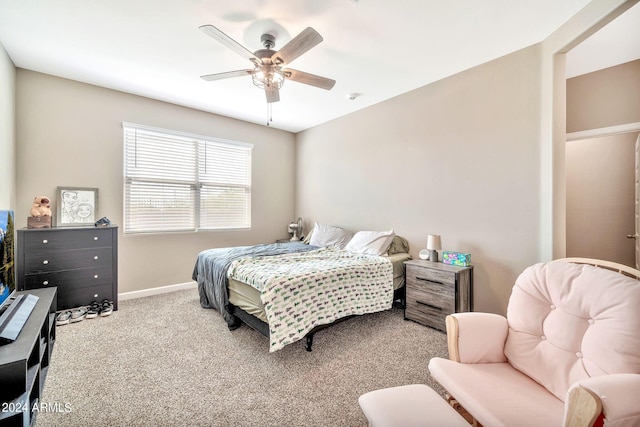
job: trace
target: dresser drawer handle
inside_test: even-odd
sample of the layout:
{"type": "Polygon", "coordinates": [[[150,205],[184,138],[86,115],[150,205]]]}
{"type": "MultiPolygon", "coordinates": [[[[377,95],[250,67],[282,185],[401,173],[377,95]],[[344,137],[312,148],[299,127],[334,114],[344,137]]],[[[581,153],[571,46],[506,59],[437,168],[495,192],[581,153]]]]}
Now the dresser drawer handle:
{"type": "Polygon", "coordinates": [[[97,241],[99,239],[98,236],[94,236],[93,239],[95,241],[97,241]]]}
{"type": "Polygon", "coordinates": [[[443,285],[444,283],[439,281],[435,281],[430,279],[416,276],[416,279],[420,281],[430,282],[431,283],[443,285]]]}
{"type": "Polygon", "coordinates": [[[47,260],[43,260],[43,264],[46,265],[50,262],[47,260]]]}
{"type": "Polygon", "coordinates": [[[442,308],[441,307],[435,306],[431,304],[417,300],[416,299],[416,303],[422,305],[426,306],[433,309],[440,310],[441,312],[442,308]]]}
{"type": "Polygon", "coordinates": [[[94,260],[98,260],[100,258],[98,256],[94,256],[94,260]]]}
{"type": "Polygon", "coordinates": [[[96,279],[100,276],[97,275],[92,276],[95,278],[93,279],[96,279]]]}
{"type": "Polygon", "coordinates": [[[42,242],[43,244],[47,244],[48,242],[47,238],[46,240],[45,238],[42,242]]]}
{"type": "Polygon", "coordinates": [[[49,283],[46,279],[42,284],[45,286],[47,286],[49,283]]]}

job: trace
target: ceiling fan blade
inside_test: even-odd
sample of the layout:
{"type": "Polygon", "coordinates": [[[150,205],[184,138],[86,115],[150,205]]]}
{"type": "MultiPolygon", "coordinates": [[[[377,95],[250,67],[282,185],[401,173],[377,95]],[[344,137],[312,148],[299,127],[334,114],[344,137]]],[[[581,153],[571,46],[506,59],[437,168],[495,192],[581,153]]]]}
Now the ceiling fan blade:
{"type": "Polygon", "coordinates": [[[261,64],[260,59],[256,57],[253,53],[237,42],[233,39],[217,28],[211,25],[203,25],[199,27],[203,32],[237,53],[243,57],[252,61],[257,64],[261,64]]]}
{"type": "Polygon", "coordinates": [[[309,73],[288,68],[283,70],[284,75],[287,79],[301,83],[309,85],[328,90],[331,90],[334,86],[337,81],[330,79],[309,73]]]}
{"type": "Polygon", "coordinates": [[[311,27],[308,27],[291,40],[281,49],[271,57],[272,62],[279,64],[288,64],[290,63],[304,53],[318,44],[323,41],[322,36],[311,27]]]}
{"type": "Polygon", "coordinates": [[[267,104],[268,103],[278,102],[280,99],[279,94],[279,90],[277,87],[273,86],[267,86],[266,88],[265,86],[265,91],[267,100],[267,104]]]}
{"type": "Polygon", "coordinates": [[[211,81],[229,78],[234,77],[245,76],[253,74],[254,70],[252,69],[247,69],[243,70],[240,70],[225,72],[206,75],[201,76],[202,80],[211,81]]]}

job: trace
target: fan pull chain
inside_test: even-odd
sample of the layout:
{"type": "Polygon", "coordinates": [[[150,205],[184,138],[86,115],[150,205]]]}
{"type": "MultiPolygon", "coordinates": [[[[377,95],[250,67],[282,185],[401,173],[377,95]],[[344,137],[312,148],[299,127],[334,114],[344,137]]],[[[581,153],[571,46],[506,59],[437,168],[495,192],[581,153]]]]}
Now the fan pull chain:
{"type": "Polygon", "coordinates": [[[270,126],[270,122],[274,121],[273,120],[272,115],[272,105],[271,103],[267,103],[267,126],[270,126]]]}

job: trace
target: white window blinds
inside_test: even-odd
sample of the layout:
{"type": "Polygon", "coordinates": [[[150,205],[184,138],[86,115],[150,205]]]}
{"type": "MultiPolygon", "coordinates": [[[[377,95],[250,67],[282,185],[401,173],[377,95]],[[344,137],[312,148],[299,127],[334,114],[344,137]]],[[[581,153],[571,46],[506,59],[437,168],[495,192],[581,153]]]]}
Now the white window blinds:
{"type": "Polygon", "coordinates": [[[125,233],[147,233],[181,231],[194,231],[202,229],[234,229],[251,227],[251,161],[252,145],[210,138],[127,123],[123,123],[124,133],[125,171],[125,201],[124,205],[125,233]]]}

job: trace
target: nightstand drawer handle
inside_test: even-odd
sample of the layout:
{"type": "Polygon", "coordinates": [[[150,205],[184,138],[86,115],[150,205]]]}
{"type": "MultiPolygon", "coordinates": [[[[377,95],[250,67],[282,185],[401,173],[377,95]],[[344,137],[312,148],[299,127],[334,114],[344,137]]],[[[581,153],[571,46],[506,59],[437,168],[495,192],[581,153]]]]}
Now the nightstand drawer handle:
{"type": "Polygon", "coordinates": [[[99,276],[98,275],[94,275],[94,279],[97,279],[99,276]]]}
{"type": "Polygon", "coordinates": [[[46,265],[50,262],[47,260],[43,260],[43,264],[46,265]]]}
{"type": "Polygon", "coordinates": [[[50,283],[46,280],[44,282],[43,280],[43,285],[46,286],[50,283]]]}
{"type": "Polygon", "coordinates": [[[98,260],[100,258],[98,256],[94,256],[94,260],[98,260]]]}
{"type": "Polygon", "coordinates": [[[94,236],[93,240],[96,241],[99,239],[97,236],[94,236]]]}
{"type": "Polygon", "coordinates": [[[422,305],[427,306],[427,307],[439,310],[443,310],[441,309],[443,308],[435,306],[431,304],[427,303],[417,300],[416,299],[416,303],[422,305]]]}
{"type": "Polygon", "coordinates": [[[439,281],[435,281],[430,279],[416,276],[417,281],[418,280],[432,283],[437,284],[443,285],[444,283],[439,281]]]}
{"type": "Polygon", "coordinates": [[[48,242],[49,241],[45,239],[41,242],[44,244],[47,244],[48,242]]]}

